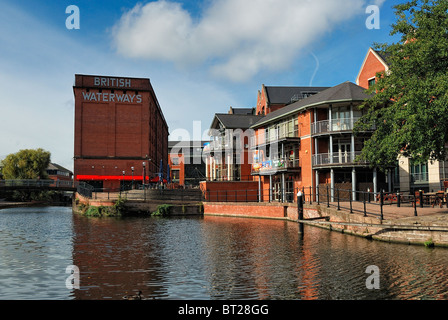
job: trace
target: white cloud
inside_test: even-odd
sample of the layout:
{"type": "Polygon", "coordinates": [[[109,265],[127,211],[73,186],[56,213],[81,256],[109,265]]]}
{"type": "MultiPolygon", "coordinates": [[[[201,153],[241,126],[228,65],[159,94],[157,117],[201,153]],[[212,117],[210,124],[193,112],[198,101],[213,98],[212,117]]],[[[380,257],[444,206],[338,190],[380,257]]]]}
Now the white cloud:
{"type": "MultiPolygon", "coordinates": [[[[285,70],[301,52],[308,54],[307,48],[325,34],[332,31],[339,23],[347,21],[358,14],[364,14],[368,1],[362,0],[216,0],[200,14],[200,18],[196,19],[178,3],[161,0],[143,5],[137,5],[131,10],[125,13],[113,29],[114,41],[118,52],[124,56],[172,62],[183,67],[193,64],[205,63],[213,75],[238,82],[248,80],[262,70],[285,70]]],[[[385,0],[374,0],[380,6],[385,0]]]]}

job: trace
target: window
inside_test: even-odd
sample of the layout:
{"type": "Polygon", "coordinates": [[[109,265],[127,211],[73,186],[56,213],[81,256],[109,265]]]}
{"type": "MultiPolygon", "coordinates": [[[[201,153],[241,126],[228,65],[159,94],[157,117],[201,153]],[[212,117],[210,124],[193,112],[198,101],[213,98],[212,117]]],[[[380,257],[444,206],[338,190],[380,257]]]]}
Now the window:
{"type": "Polygon", "coordinates": [[[332,131],[350,130],[351,128],[350,117],[351,119],[350,112],[350,108],[349,106],[346,106],[342,107],[334,107],[332,110],[332,131]]]}
{"type": "Polygon", "coordinates": [[[375,78],[371,78],[373,79],[369,79],[368,82],[368,86],[369,88],[373,86],[374,84],[375,86],[376,80],[375,78]]]}
{"type": "Polygon", "coordinates": [[[292,118],[290,118],[288,122],[288,132],[290,137],[293,137],[294,135],[294,119],[292,118]]]}
{"type": "Polygon", "coordinates": [[[422,183],[427,182],[429,181],[428,176],[428,167],[427,163],[421,164],[414,164],[411,160],[410,167],[411,177],[411,181],[414,183],[422,183]]]}
{"type": "Polygon", "coordinates": [[[179,177],[180,173],[179,170],[172,170],[171,173],[171,177],[173,182],[179,182],[179,177]]]}

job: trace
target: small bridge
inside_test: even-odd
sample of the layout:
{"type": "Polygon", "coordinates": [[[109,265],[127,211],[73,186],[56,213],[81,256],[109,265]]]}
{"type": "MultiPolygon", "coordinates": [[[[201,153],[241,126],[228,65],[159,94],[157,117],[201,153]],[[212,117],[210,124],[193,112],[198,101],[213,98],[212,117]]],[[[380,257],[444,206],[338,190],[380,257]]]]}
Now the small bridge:
{"type": "Polygon", "coordinates": [[[66,180],[44,180],[20,179],[15,180],[0,180],[0,191],[10,191],[17,190],[36,191],[47,190],[79,192],[85,193],[86,191],[90,192],[94,189],[91,186],[82,182],[66,180]]]}

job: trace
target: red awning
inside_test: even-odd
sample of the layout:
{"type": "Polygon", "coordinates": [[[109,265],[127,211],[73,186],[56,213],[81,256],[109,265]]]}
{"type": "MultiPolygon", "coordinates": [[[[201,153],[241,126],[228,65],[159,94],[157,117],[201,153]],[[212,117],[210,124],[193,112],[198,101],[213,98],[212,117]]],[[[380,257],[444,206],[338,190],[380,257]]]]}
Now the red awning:
{"type": "MultiPolygon", "coordinates": [[[[154,183],[152,182],[156,183],[154,182],[160,182],[160,178],[161,177],[157,176],[155,177],[148,182],[154,183]]],[[[163,179],[163,183],[167,183],[167,180],[165,179],[163,179]]]]}

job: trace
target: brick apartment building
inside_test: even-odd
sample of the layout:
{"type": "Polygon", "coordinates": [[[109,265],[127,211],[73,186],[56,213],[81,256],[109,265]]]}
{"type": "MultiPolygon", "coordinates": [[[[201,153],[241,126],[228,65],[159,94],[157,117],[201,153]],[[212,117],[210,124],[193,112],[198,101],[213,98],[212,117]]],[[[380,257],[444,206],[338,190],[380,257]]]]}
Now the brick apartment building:
{"type": "Polygon", "coordinates": [[[364,140],[369,138],[369,132],[355,137],[353,130],[353,124],[361,117],[362,112],[358,107],[367,97],[365,89],[350,82],[344,82],[270,113],[251,127],[256,131],[251,144],[255,158],[252,165],[252,175],[260,177],[260,191],[262,195],[261,199],[265,201],[295,201],[297,190],[303,188],[311,188],[315,194],[317,185],[324,188],[328,185],[332,198],[334,198],[334,189],[339,188],[354,192],[352,197],[356,198],[356,191],[369,189],[376,192],[381,188],[385,188],[385,175],[369,168],[368,164],[357,162],[356,157],[362,149],[364,140]]]}
{"type": "Polygon", "coordinates": [[[364,60],[356,79],[356,83],[345,82],[333,87],[272,87],[263,85],[257,96],[257,103],[254,114],[258,117],[253,124],[244,123],[243,116],[216,114],[212,126],[213,131],[210,155],[221,154],[219,163],[210,156],[207,165],[207,178],[215,183],[203,183],[201,187],[206,196],[212,201],[237,199],[237,192],[246,193],[246,199],[261,201],[296,201],[296,191],[304,187],[315,195],[329,190],[332,202],[335,198],[335,189],[344,189],[344,199],[351,194],[353,199],[359,198],[357,191],[371,191],[376,194],[382,190],[389,192],[396,190],[412,193],[416,190],[433,191],[442,189],[448,177],[448,162],[436,162],[424,164],[414,164],[411,159],[398,156],[396,168],[390,168],[383,172],[357,160],[366,140],[370,138],[372,131],[367,131],[355,136],[353,129],[356,121],[362,116],[363,112],[359,107],[368,96],[365,90],[375,84],[378,72],[388,71],[387,57],[370,48],[364,60]],[[252,179],[245,178],[245,184],[235,184],[232,170],[231,153],[225,153],[229,140],[224,137],[232,136],[224,133],[228,128],[245,130],[244,138],[249,137],[247,156],[239,166],[245,173],[250,165],[252,179]]]}
{"type": "Polygon", "coordinates": [[[374,192],[390,189],[386,181],[391,181],[384,173],[370,168],[368,164],[357,162],[356,157],[362,149],[364,141],[370,137],[369,131],[355,137],[353,130],[354,124],[363,114],[358,107],[368,96],[363,88],[351,82],[345,82],[334,87],[321,87],[317,88],[297,87],[293,96],[291,88],[279,87],[263,87],[264,96],[259,91],[255,118],[251,118],[251,124],[241,115],[216,114],[211,127],[213,132],[207,167],[207,179],[212,182],[203,183],[201,188],[212,201],[222,199],[223,195],[228,200],[237,197],[236,193],[247,193],[249,200],[290,202],[295,201],[297,190],[304,187],[315,194],[318,185],[322,193],[328,185],[331,198],[334,200],[336,188],[345,189],[345,196],[351,193],[353,198],[357,198],[356,191],[369,189],[374,192]],[[229,158],[233,154],[228,152],[232,135],[224,132],[230,128],[230,134],[237,128],[245,130],[243,136],[247,140],[244,161],[238,164],[246,172],[250,168],[250,179],[245,175],[238,184],[230,169],[234,167],[229,158]],[[274,111],[272,106],[273,96],[283,97],[283,105],[278,103],[274,111]],[[220,161],[214,160],[218,151],[220,161]]]}
{"type": "Polygon", "coordinates": [[[85,181],[96,188],[111,189],[117,189],[126,185],[136,186],[157,176],[160,169],[160,162],[166,168],[168,161],[168,127],[154,91],[149,79],[143,78],[131,78],[76,74],[73,88],[75,101],[74,168],[74,179],[78,181],[85,181]]]}

